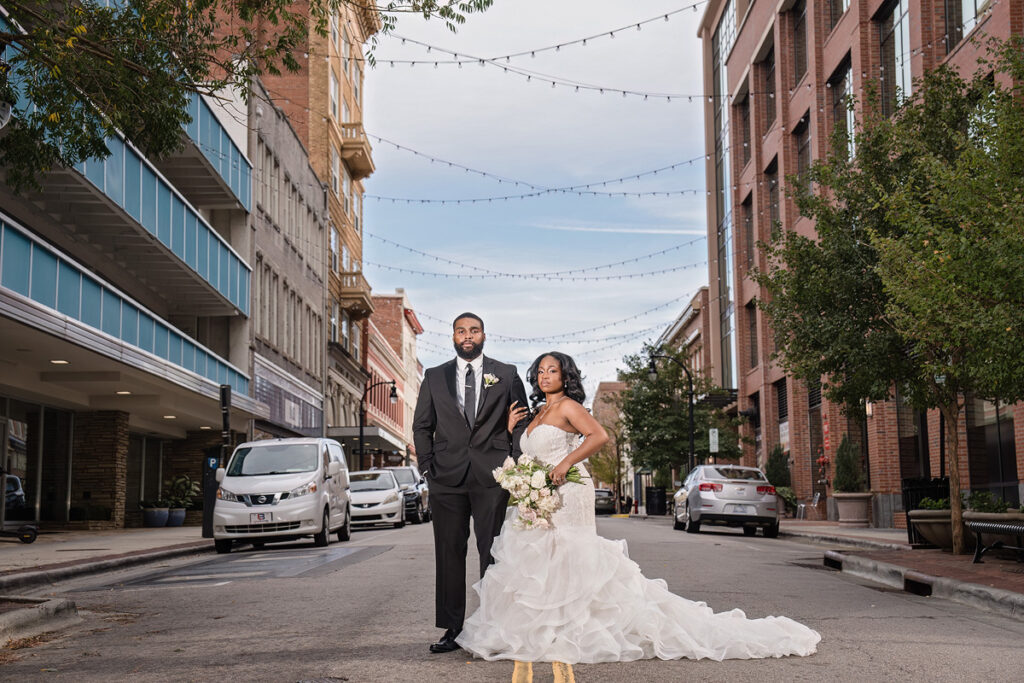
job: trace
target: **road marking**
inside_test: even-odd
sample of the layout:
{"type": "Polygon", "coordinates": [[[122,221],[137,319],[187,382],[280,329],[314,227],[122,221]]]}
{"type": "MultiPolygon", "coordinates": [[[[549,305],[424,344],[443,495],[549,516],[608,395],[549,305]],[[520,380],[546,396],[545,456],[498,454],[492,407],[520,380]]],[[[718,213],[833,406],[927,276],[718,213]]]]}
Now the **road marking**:
{"type": "Polygon", "coordinates": [[[216,587],[226,585],[232,582],[230,581],[224,581],[219,583],[213,584],[209,587],[216,587]]]}
{"type": "Polygon", "coordinates": [[[575,681],[572,666],[568,664],[560,662],[554,662],[552,665],[554,679],[554,683],[575,683],[575,681]]]}
{"type": "Polygon", "coordinates": [[[513,672],[512,683],[532,683],[533,678],[532,663],[528,662],[515,661],[514,671],[513,672]]]}

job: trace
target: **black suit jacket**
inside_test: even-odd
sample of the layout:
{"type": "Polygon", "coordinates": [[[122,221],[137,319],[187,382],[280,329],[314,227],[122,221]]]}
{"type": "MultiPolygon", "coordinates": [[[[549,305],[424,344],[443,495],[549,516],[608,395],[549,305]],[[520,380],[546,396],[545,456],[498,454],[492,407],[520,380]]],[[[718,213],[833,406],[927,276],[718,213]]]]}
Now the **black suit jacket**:
{"type": "Polygon", "coordinates": [[[430,480],[446,486],[457,486],[467,479],[467,469],[480,485],[497,486],[490,471],[499,466],[510,455],[517,459],[520,453],[519,440],[527,421],[521,421],[511,435],[507,430],[508,410],[513,401],[519,401],[519,406],[527,406],[527,396],[522,382],[515,367],[484,356],[482,374],[494,376],[499,380],[487,388],[482,380],[475,424],[471,428],[459,407],[456,384],[457,364],[455,359],[426,371],[420,390],[414,416],[414,442],[420,469],[430,480]]]}

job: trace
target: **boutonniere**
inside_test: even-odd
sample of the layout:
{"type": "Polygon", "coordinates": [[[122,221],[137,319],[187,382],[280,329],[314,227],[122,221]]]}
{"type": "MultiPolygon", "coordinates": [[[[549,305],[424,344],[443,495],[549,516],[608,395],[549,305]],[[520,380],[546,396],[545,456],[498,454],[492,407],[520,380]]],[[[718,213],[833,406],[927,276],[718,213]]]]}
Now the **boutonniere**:
{"type": "Polygon", "coordinates": [[[496,384],[500,381],[498,377],[491,373],[487,373],[483,375],[483,382],[484,388],[488,388],[496,384]]]}

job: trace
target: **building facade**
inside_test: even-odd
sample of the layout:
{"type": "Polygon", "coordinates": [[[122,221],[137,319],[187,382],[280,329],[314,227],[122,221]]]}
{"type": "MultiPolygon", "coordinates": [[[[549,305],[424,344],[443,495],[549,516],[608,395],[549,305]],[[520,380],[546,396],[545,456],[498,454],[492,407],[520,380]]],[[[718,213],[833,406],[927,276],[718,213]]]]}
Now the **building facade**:
{"type": "MultiPolygon", "coordinates": [[[[881,109],[891,113],[913,89],[913,80],[944,61],[968,73],[976,70],[982,53],[970,39],[987,35],[1004,38],[1024,32],[1024,1],[983,2],[971,0],[787,0],[771,3],[748,0],[711,0],[698,33],[703,41],[708,200],[711,358],[717,382],[738,391],[740,411],[752,417],[748,426],[761,446],[743,456],[748,464],[760,463],[776,443],[789,453],[794,489],[812,514],[826,515],[831,505],[812,505],[816,501],[829,501],[830,468],[819,465],[819,457],[833,458],[841,438],[845,435],[860,447],[874,495],[873,525],[904,526],[901,492],[903,480],[941,476],[945,473],[944,427],[938,414],[914,412],[899,399],[870,407],[863,422],[849,419],[821,396],[820,386],[810,386],[786,375],[772,360],[772,335],[754,301],[765,294],[747,274],[768,264],[755,243],[769,238],[773,225],[813,236],[814,223],[800,215],[786,192],[786,177],[798,176],[828,152],[830,134],[837,126],[851,131],[859,114],[846,106],[852,96],[860,103],[870,82],[877,83],[881,109]]],[[[961,464],[965,488],[993,490],[1015,503],[1019,502],[1024,458],[1020,454],[1024,410],[969,399],[961,427],[968,440],[961,464]]]]}
{"type": "Polygon", "coordinates": [[[418,318],[404,289],[398,288],[394,293],[374,294],[374,312],[371,319],[393,350],[401,358],[404,390],[401,397],[403,408],[402,425],[407,459],[411,464],[416,462],[412,428],[414,412],[423,372],[423,367],[418,358],[417,345],[418,336],[425,331],[418,318]]]}
{"type": "MultiPolygon", "coordinates": [[[[619,394],[627,388],[627,383],[619,381],[604,381],[599,383],[593,398],[592,413],[594,417],[607,431],[609,438],[608,449],[621,455],[623,472],[621,481],[622,489],[614,493],[624,501],[627,495],[638,504],[643,500],[643,484],[634,469],[630,458],[628,442],[623,436],[623,430],[621,424],[622,414],[617,401],[619,394]]],[[[599,482],[604,486],[615,491],[615,481],[610,482],[599,482]]],[[[623,509],[625,513],[631,512],[623,509]]]]}
{"type": "Polygon", "coordinates": [[[255,163],[253,208],[250,214],[253,236],[253,292],[252,317],[254,396],[269,408],[269,417],[253,424],[253,438],[324,435],[324,374],[327,346],[326,324],[328,232],[327,189],[310,166],[307,151],[282,111],[259,83],[249,103],[249,155],[255,163]]]}
{"type": "Polygon", "coordinates": [[[709,316],[705,314],[709,305],[709,288],[705,286],[699,289],[682,313],[666,329],[657,340],[656,345],[661,348],[685,349],[690,362],[689,368],[692,373],[712,377],[713,369],[709,344],[711,337],[709,316]]]}
{"type": "Polygon", "coordinates": [[[362,45],[380,29],[380,19],[373,7],[361,8],[343,2],[329,21],[327,35],[320,36],[311,24],[302,70],[264,78],[269,95],[284,112],[307,151],[313,171],[327,184],[327,253],[325,314],[327,319],[327,336],[325,421],[328,428],[357,425],[360,399],[370,377],[366,369],[364,322],[373,311],[371,289],[362,272],[363,223],[362,216],[363,180],[373,172],[372,150],[364,130],[362,117],[364,68],[362,45]]]}
{"type": "Polygon", "coordinates": [[[184,147],[165,159],[150,159],[121,136],[106,140],[111,156],[46,173],[40,190],[15,194],[0,180],[0,365],[0,460],[26,493],[23,499],[4,510],[5,517],[56,525],[113,528],[140,523],[139,501],[160,497],[164,480],[183,472],[199,478],[203,456],[220,453],[220,385],[232,387],[231,430],[245,436],[250,420],[268,418],[267,407],[254,399],[250,336],[253,239],[249,225],[252,167],[248,157],[246,127],[226,110],[231,103],[195,95],[189,104],[192,121],[182,132],[184,147]]]}

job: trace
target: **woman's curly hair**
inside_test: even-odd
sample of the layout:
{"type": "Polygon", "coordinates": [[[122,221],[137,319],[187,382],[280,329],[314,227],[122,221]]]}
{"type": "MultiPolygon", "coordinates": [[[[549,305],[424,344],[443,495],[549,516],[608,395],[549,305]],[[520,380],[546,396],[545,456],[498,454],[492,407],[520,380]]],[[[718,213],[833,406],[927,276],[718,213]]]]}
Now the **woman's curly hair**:
{"type": "Polygon", "coordinates": [[[560,366],[563,384],[563,389],[566,396],[582,404],[586,396],[582,383],[582,375],[575,362],[569,355],[556,351],[552,351],[541,355],[533,362],[527,372],[527,379],[531,386],[532,390],[530,397],[534,410],[545,401],[545,395],[539,388],[537,381],[538,368],[541,361],[545,358],[550,356],[556,360],[560,366]]]}

